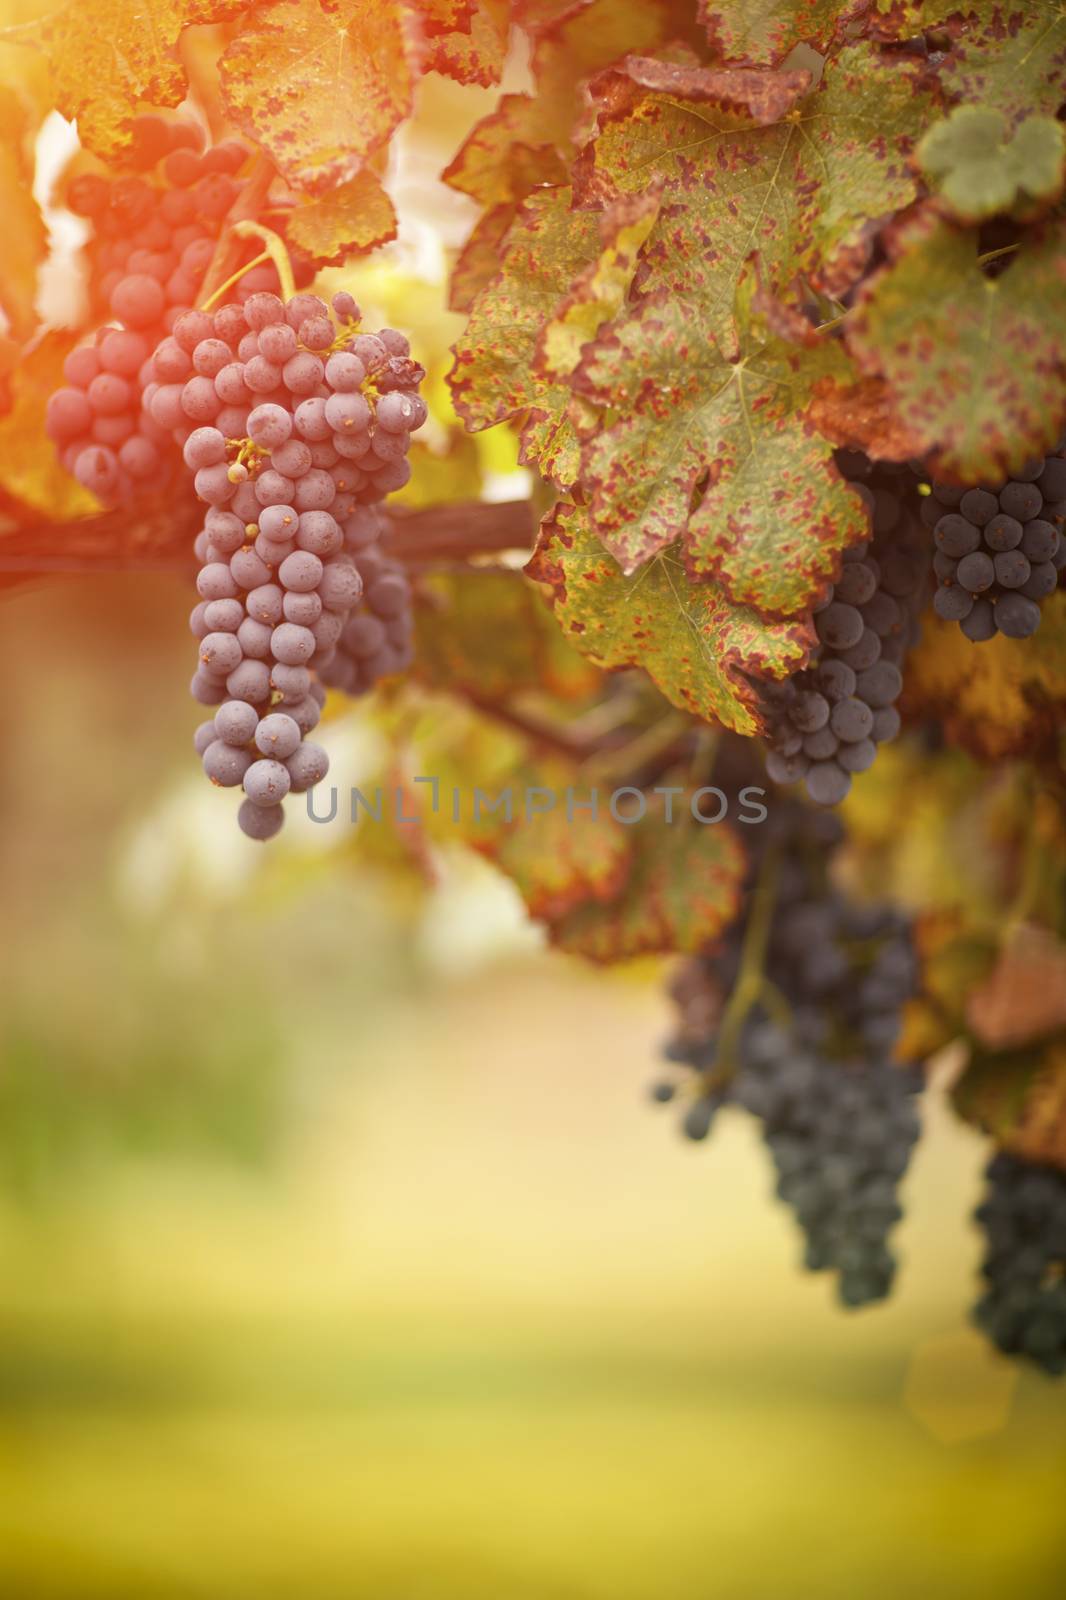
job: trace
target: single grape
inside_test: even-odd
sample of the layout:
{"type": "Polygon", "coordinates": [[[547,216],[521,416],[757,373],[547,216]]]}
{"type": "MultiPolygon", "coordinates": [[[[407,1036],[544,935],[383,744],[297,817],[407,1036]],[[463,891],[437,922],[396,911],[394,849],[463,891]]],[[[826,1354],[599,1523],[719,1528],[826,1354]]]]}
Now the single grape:
{"type": "Polygon", "coordinates": [[[996,496],[981,488],[972,488],[964,493],[959,503],[959,510],[968,521],[982,528],[995,517],[999,510],[999,503],[996,496]]]}
{"type": "Polygon", "coordinates": [[[284,811],[280,803],[272,806],[261,805],[247,798],[239,808],[237,820],[241,831],[250,838],[257,841],[266,841],[274,837],[280,830],[284,822],[284,811]]]}
{"type": "Polygon", "coordinates": [[[833,706],[830,723],[833,733],[841,740],[847,742],[856,742],[869,737],[873,724],[873,714],[871,708],[864,700],[852,696],[838,702],[833,706]]]}
{"type": "Polygon", "coordinates": [[[241,588],[251,591],[271,582],[271,570],[266,563],[252,548],[246,546],[234,553],[230,560],[230,572],[241,588]]]}
{"type": "Polygon", "coordinates": [[[234,746],[245,746],[253,737],[260,717],[253,704],[236,699],[231,699],[222,704],[215,716],[213,725],[215,736],[227,744],[234,746]]]}
{"type": "Polygon", "coordinates": [[[995,558],[994,569],[995,577],[1002,588],[1009,589],[1019,589],[1029,580],[1032,565],[1019,548],[997,554],[995,558]]]}
{"type": "Polygon", "coordinates": [[[322,361],[316,356],[308,352],[300,352],[285,363],[282,372],[282,381],[292,395],[313,395],[323,381],[324,369],[322,361]]]}
{"type": "Polygon", "coordinates": [[[1028,579],[1019,592],[1033,600],[1041,600],[1054,592],[1058,585],[1058,571],[1053,562],[1047,561],[1034,564],[1028,579]]]}
{"type": "Polygon", "coordinates": [[[250,413],[248,419],[248,436],[256,444],[265,449],[272,451],[283,446],[291,436],[293,427],[293,418],[285,408],[274,403],[263,403],[255,407],[250,413]]]}
{"type": "Polygon", "coordinates": [[[226,681],[227,694],[234,699],[247,701],[253,705],[258,705],[269,699],[270,687],[270,677],[269,668],[264,661],[246,658],[229,676],[226,681]]]}
{"type": "Polygon", "coordinates": [[[851,777],[834,760],[812,764],[806,774],[805,781],[808,794],[816,804],[830,806],[838,805],[847,795],[851,787],[851,777]]]}
{"type": "Polygon", "coordinates": [[[347,561],[329,561],[325,566],[318,590],[326,609],[333,611],[348,611],[361,599],[363,584],[359,571],[347,561]]]}
{"type": "Polygon", "coordinates": [[[283,713],[271,713],[260,721],[254,735],[256,746],[262,754],[283,761],[297,750],[302,740],[301,730],[295,720],[283,713]]]}
{"type": "Polygon", "coordinates": [[[237,637],[244,656],[252,659],[267,661],[271,654],[272,626],[249,616],[245,616],[239,626],[237,632],[237,637]]]}
{"type": "Polygon", "coordinates": [[[283,592],[279,585],[272,582],[254,588],[247,596],[245,602],[248,615],[257,621],[275,626],[282,620],[283,592]]]}
{"type": "Polygon", "coordinates": [[[984,598],[976,601],[968,615],[962,619],[960,624],[963,634],[973,642],[983,642],[993,637],[997,630],[993,604],[984,598]]]}
{"type": "Polygon", "coordinates": [[[337,522],[331,513],[326,511],[306,511],[299,516],[297,543],[302,550],[309,551],[321,558],[336,554],[343,548],[344,537],[337,522]]]}
{"type": "Polygon", "coordinates": [[[857,675],[856,695],[875,711],[890,706],[899,696],[902,690],[902,675],[895,664],[883,659],[872,667],[857,675]]]}
{"type": "Polygon", "coordinates": [[[957,560],[977,550],[981,542],[981,531],[963,516],[957,513],[948,513],[937,522],[934,531],[934,537],[937,547],[944,555],[957,560]]]}
{"type": "Polygon", "coordinates": [[[202,757],[208,746],[214,742],[217,736],[214,723],[211,719],[199,724],[194,734],[194,746],[196,753],[202,757]]]}
{"type": "MultiPolygon", "coordinates": [[[[991,587],[996,580],[997,570],[991,557],[983,551],[977,550],[962,558],[959,562],[956,576],[958,584],[972,595],[980,594],[991,587]]],[[[1005,559],[1011,560],[1009,553],[1005,559]]]]}
{"type": "Polygon", "coordinates": [[[254,494],[260,506],[265,507],[275,504],[290,506],[294,500],[296,486],[292,480],[269,468],[260,474],[254,483],[254,494]]]}
{"type": "Polygon", "coordinates": [[[1025,527],[1020,549],[1032,564],[1036,564],[1051,561],[1058,549],[1060,541],[1059,531],[1052,523],[1039,519],[1033,519],[1025,527]]]}
{"type": "Polygon", "coordinates": [[[203,753],[202,762],[205,774],[214,785],[221,787],[235,787],[240,785],[252,762],[251,753],[241,748],[236,748],[217,738],[203,753]]]}
{"type": "Polygon", "coordinates": [[[876,757],[876,745],[872,736],[849,743],[842,743],[837,753],[838,764],[848,773],[857,774],[867,771],[873,764],[876,757]]]}
{"type": "Polygon", "coordinates": [[[287,622],[283,622],[274,629],[271,644],[274,657],[277,661],[287,665],[304,665],[315,652],[316,644],[315,637],[308,628],[287,622]]]}
{"type": "Polygon", "coordinates": [[[284,597],[283,610],[285,620],[309,627],[317,621],[322,614],[323,608],[320,596],[316,593],[287,592],[284,597]]]}
{"type": "Polygon", "coordinates": [[[282,694],[283,699],[297,701],[306,697],[310,692],[313,682],[310,671],[304,666],[294,666],[275,663],[271,670],[271,684],[273,689],[282,694]]]}
{"type": "Polygon", "coordinates": [[[277,806],[285,797],[291,786],[290,774],[280,761],[268,758],[252,761],[243,777],[243,788],[249,800],[259,806],[277,806]]]}
{"type": "Polygon", "coordinates": [[[329,769],[329,761],[327,753],[319,746],[305,739],[287,760],[286,765],[290,777],[292,790],[298,793],[303,792],[325,779],[329,769]]]}
{"type": "Polygon", "coordinates": [[[1008,483],[999,493],[999,506],[1002,511],[1024,523],[1038,516],[1043,504],[1043,496],[1035,484],[1015,480],[1008,483]]]}
{"type": "Polygon", "coordinates": [[[199,659],[204,668],[217,676],[225,678],[240,664],[244,654],[238,635],[232,632],[214,632],[206,635],[200,643],[199,659]]]}
{"type": "Polygon", "coordinates": [[[280,569],[278,575],[283,588],[300,593],[308,593],[318,587],[323,575],[323,564],[317,556],[307,550],[299,550],[285,560],[280,569]]]}
{"type": "Polygon", "coordinates": [[[325,380],[336,393],[351,393],[360,389],[366,378],[366,368],[357,356],[347,351],[339,351],[329,356],[325,368],[325,380]]]}
{"type": "Polygon", "coordinates": [[[835,601],[816,617],[816,631],[823,644],[835,649],[846,649],[858,642],[863,632],[863,622],[860,612],[853,606],[835,601]]]}
{"type": "Polygon", "coordinates": [[[995,621],[999,631],[1008,637],[1019,639],[1031,637],[1037,630],[1040,622],[1040,608],[1034,601],[1015,591],[1001,596],[995,604],[995,621]]]}

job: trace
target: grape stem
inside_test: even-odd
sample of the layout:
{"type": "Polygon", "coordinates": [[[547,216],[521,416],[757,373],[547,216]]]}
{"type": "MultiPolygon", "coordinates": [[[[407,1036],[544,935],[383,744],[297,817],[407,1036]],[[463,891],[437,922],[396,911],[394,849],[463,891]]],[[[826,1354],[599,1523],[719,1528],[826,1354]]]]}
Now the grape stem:
{"type": "Polygon", "coordinates": [[[781,1016],[783,1003],[781,995],[767,980],[764,972],[766,952],[776,903],[780,860],[780,843],[772,843],[760,864],[742,943],[738,976],[723,1012],[714,1065],[704,1077],[708,1088],[713,1089],[730,1082],[738,1070],[740,1034],[753,1008],[762,1001],[773,1015],[781,1016]]]}
{"type": "Polygon", "coordinates": [[[272,259],[271,253],[265,250],[255,258],[239,268],[210,294],[207,298],[203,300],[200,307],[202,311],[210,311],[213,307],[229,289],[235,286],[245,274],[254,268],[265,264],[272,259]]]}
{"type": "Polygon", "coordinates": [[[200,292],[207,297],[213,296],[218,286],[234,271],[238,261],[237,238],[235,230],[242,220],[257,217],[264,207],[276,172],[268,156],[261,152],[254,160],[247,182],[241,190],[225,220],[215,251],[204,277],[200,292]]]}
{"type": "Polygon", "coordinates": [[[258,238],[263,242],[267,256],[273,263],[278,274],[280,298],[287,303],[296,293],[293,270],[287,247],[279,234],[250,218],[233,222],[230,232],[238,238],[258,238]]]}

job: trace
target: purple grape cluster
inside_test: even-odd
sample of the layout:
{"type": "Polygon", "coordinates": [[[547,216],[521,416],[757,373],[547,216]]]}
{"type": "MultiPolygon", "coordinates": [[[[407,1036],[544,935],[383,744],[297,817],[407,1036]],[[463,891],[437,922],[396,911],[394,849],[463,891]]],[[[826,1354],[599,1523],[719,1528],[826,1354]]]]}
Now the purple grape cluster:
{"type": "Polygon", "coordinates": [[[872,464],[864,455],[840,451],[837,465],[863,499],[870,514],[872,539],[845,551],[841,575],[813,609],[818,645],[813,663],[779,684],[763,685],[768,732],[767,773],[775,783],[787,785],[803,780],[810,798],[820,805],[835,806],[848,795],[853,777],[873,765],[878,745],[897,736],[901,720],[895,704],[902,690],[902,664],[916,637],[925,584],[915,493],[906,468],[872,464]]]}
{"type": "Polygon", "coordinates": [[[958,622],[964,635],[973,642],[985,642],[999,633],[1018,639],[1031,637],[1040,626],[1040,603],[1056,590],[1066,559],[1066,544],[1061,531],[1066,518],[1066,442],[1051,455],[1033,460],[1008,480],[989,487],[962,488],[934,481],[921,507],[922,520],[932,529],[936,550],[932,561],[938,585],[932,601],[940,619],[958,622]]]}
{"type": "MultiPolygon", "coordinates": [[[[49,397],[45,426],[65,468],[104,502],[121,503],[142,493],[166,490],[168,474],[177,467],[170,422],[160,423],[142,403],[145,388],[154,381],[151,353],[197,300],[226,218],[245,185],[251,151],[236,139],[200,150],[201,135],[190,124],[149,114],[135,118],[129,163],[137,170],[114,178],[93,172],[78,174],[66,188],[67,206],[93,224],[93,237],[88,253],[93,311],[109,322],[66,358],[63,385],[49,397]]],[[[246,272],[233,289],[236,301],[278,284],[275,266],[265,263],[246,272]]],[[[258,247],[255,241],[234,241],[234,247],[246,261],[258,247]]],[[[296,260],[297,283],[311,281],[310,263],[296,260]]]]}
{"type": "Polygon", "coordinates": [[[284,795],[305,790],[325,776],[328,759],[306,736],[317,726],[327,684],[355,691],[409,663],[410,593],[406,578],[379,551],[382,522],[376,503],[409,480],[409,438],[428,416],[417,388],[423,376],[403,335],[389,328],[376,335],[359,332],[359,310],[348,293],[334,296],[333,313],[316,295],[298,294],[286,304],[272,293],[256,293],[239,306],[181,317],[154,355],[154,377],[144,396],[159,426],[169,425],[208,511],[196,544],[199,601],[189,623],[199,642],[199,664],[190,689],[196,701],[220,710],[197,730],[195,742],[212,783],[245,789],[238,823],[251,838],[268,839],[281,828],[284,795]],[[382,632],[369,650],[353,630],[370,622],[382,632]]]}

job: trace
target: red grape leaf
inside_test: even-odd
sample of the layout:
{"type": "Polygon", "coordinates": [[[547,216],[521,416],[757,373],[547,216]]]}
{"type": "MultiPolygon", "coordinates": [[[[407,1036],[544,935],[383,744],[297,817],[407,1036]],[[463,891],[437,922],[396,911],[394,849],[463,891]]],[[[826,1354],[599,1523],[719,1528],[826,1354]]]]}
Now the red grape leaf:
{"type": "Polygon", "coordinates": [[[855,11],[854,1],[846,5],[837,0],[699,0],[698,11],[715,54],[728,61],[741,61],[753,64],[777,64],[799,42],[809,43],[824,54],[840,26],[841,14],[855,11]]]}
{"type": "Polygon", "coordinates": [[[583,155],[574,174],[577,204],[598,204],[616,194],[644,188],[655,178],[665,185],[660,219],[646,246],[636,288],[643,295],[665,290],[698,309],[707,333],[730,342],[735,288],[749,254],[758,251],[769,290],[782,291],[801,274],[827,293],[840,294],[864,271],[877,222],[909,204],[918,191],[906,157],[935,105],[921,83],[921,66],[912,59],[882,59],[872,47],[856,44],[828,64],[822,83],[779,123],[765,128],[747,118],[700,104],[648,94],[616,72],[599,81],[601,134],[583,155]]]}
{"type": "Polygon", "coordinates": [[[751,608],[736,605],[713,583],[692,581],[674,551],[660,552],[634,578],[626,577],[592,532],[586,508],[561,504],[545,520],[527,574],[551,589],[556,618],[568,638],[597,664],[611,669],[640,666],[672,704],[707,721],[718,722],[742,734],[759,732],[758,694],[750,678],[782,678],[806,664],[813,635],[804,622],[766,622],[751,608]]]}
{"type": "Polygon", "coordinates": [[[884,377],[897,410],[939,473],[961,482],[994,481],[1055,444],[1066,421],[1066,229],[1061,221],[1029,234],[999,277],[988,277],[977,263],[977,234],[952,227],[929,208],[902,220],[885,235],[891,262],[864,285],[844,326],[849,348],[863,370],[884,377]]]}
{"type": "Polygon", "coordinates": [[[511,94],[502,96],[493,112],[478,122],[442,176],[446,183],[488,207],[519,200],[539,185],[557,185],[566,182],[566,169],[558,152],[544,134],[542,113],[537,102],[527,95],[511,94]]]}
{"type": "Polygon", "coordinates": [[[682,535],[686,563],[694,576],[713,577],[735,602],[756,606],[765,613],[796,613],[836,572],[842,550],[866,537],[869,521],[856,493],[844,483],[833,462],[831,446],[815,431],[808,414],[813,382],[832,375],[851,375],[847,360],[834,340],[801,351],[779,340],[749,341],[743,357],[721,349],[691,309],[665,293],[644,301],[586,349],[574,381],[579,395],[614,419],[590,425],[583,450],[581,478],[595,532],[628,573],[682,535]]]}
{"type": "Polygon", "coordinates": [[[368,157],[384,143],[412,107],[412,75],[406,52],[403,16],[396,0],[282,0],[254,8],[219,63],[224,104],[233,122],[263,145],[290,185],[316,194],[354,179],[368,157]]]}
{"type": "Polygon", "coordinates": [[[128,144],[133,113],[139,102],[148,101],[158,106],[176,106],[187,93],[187,78],[176,47],[185,27],[224,20],[245,10],[245,0],[153,0],[150,5],[131,6],[123,0],[72,0],[21,36],[24,41],[38,43],[51,63],[56,106],[68,119],[77,121],[79,137],[84,145],[106,160],[114,157],[128,144]]]}
{"type": "Polygon", "coordinates": [[[423,64],[424,70],[434,70],[463,84],[476,84],[487,87],[499,83],[506,54],[510,20],[507,0],[478,0],[467,29],[435,33],[429,39],[423,64]]]}
{"type": "Polygon", "coordinates": [[[967,1023],[983,1047],[994,1050],[1008,1049],[1030,1044],[1066,1026],[1066,945],[1047,929],[1024,923],[1011,931],[991,973],[967,995],[965,1003],[967,1023]]]}
{"type": "Polygon", "coordinates": [[[6,221],[6,239],[0,258],[0,305],[8,320],[10,331],[17,339],[28,339],[37,326],[36,301],[38,271],[48,249],[47,232],[33,193],[33,162],[29,118],[21,97],[4,85],[0,85],[0,196],[6,221]]]}
{"type": "Polygon", "coordinates": [[[365,168],[352,180],[318,197],[305,200],[286,215],[285,236],[318,266],[337,265],[356,254],[365,253],[396,237],[396,218],[392,203],[375,174],[365,168]]]}
{"type": "Polygon", "coordinates": [[[745,854],[735,832],[725,822],[714,825],[693,822],[687,807],[675,802],[672,823],[667,822],[663,800],[653,800],[643,820],[630,826],[634,851],[632,865],[622,891],[606,904],[586,903],[552,924],[550,941],[560,949],[604,964],[646,954],[695,953],[718,935],[737,915],[745,866],[745,854]]]}

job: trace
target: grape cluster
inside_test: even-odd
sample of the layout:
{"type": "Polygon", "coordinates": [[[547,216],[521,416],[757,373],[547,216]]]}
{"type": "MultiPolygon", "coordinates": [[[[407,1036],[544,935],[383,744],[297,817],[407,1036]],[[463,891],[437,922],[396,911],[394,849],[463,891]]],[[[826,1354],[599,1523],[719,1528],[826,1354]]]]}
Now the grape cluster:
{"type": "Polygon", "coordinates": [[[916,639],[923,594],[923,562],[917,537],[917,499],[905,468],[872,464],[858,453],[839,451],[837,465],[864,500],[871,518],[872,540],[845,551],[841,575],[813,609],[818,645],[813,664],[778,684],[762,684],[768,738],[767,773],[775,783],[786,785],[802,780],[812,801],[828,807],[840,803],[850,790],[853,775],[866,771],[875,760],[877,744],[895,738],[901,723],[895,704],[902,690],[902,662],[916,639]]]}
{"type": "Polygon", "coordinates": [[[189,623],[199,642],[199,665],[190,689],[200,704],[221,708],[197,730],[195,741],[208,777],[219,786],[245,789],[238,823],[251,838],[268,839],[281,828],[283,797],[319,782],[328,769],[324,751],[304,741],[318,722],[326,683],[356,689],[407,663],[410,631],[408,582],[381,553],[378,502],[409,479],[409,437],[428,413],[417,389],[424,372],[411,358],[405,337],[389,328],[376,335],[360,332],[359,311],[349,294],[334,295],[333,312],[315,295],[298,294],[287,302],[262,291],[212,314],[190,311],[156,350],[145,400],[158,426],[170,429],[193,475],[197,496],[210,507],[196,544],[199,601],[189,623]],[[362,653],[356,682],[351,631],[363,615],[386,629],[375,651],[362,653]]]}
{"type": "MultiPolygon", "coordinates": [[[[150,361],[153,350],[197,299],[225,219],[242,191],[250,152],[238,140],[227,141],[201,151],[199,134],[185,123],[148,115],[135,119],[132,164],[140,170],[115,177],[86,172],[70,181],[66,198],[70,208],[93,222],[92,283],[95,310],[108,320],[85,345],[71,352],[64,366],[65,384],[49,397],[45,426],[67,470],[104,502],[121,502],[147,489],[162,490],[176,461],[168,426],[158,424],[141,399],[153,376],[150,361]]],[[[275,269],[269,265],[251,269],[235,286],[235,299],[278,286],[275,269]]],[[[257,245],[239,243],[244,260],[257,245]]]]}
{"type": "MultiPolygon", "coordinates": [[[[868,1304],[889,1294],[896,1267],[887,1239],[902,1213],[896,1194],[920,1130],[913,1097],[922,1080],[917,1070],[893,1063],[902,1005],[916,988],[917,966],[908,923],[889,906],[856,903],[825,885],[824,848],[837,837],[800,820],[807,841],[782,860],[757,1003],[750,1008],[730,1046],[735,1058],[723,1060],[731,997],[737,995],[747,924],[734,927],[719,946],[682,967],[673,989],[681,1024],[665,1055],[698,1074],[682,1127],[688,1138],[705,1139],[721,1106],[736,1103],[758,1119],[777,1172],[777,1195],[792,1209],[806,1236],[806,1268],[837,1273],[840,1298],[848,1307],[868,1304]],[[805,861],[803,848],[817,852],[805,861]]],[[[667,1079],[653,1086],[653,1098],[666,1102],[676,1096],[679,1084],[667,1079]]]]}
{"type": "Polygon", "coordinates": [[[1053,1376],[1066,1373],[1066,1174],[999,1151],[986,1168],[987,1195],[975,1214],[987,1242],[981,1271],[987,1287],[975,1310],[975,1320],[1003,1353],[1024,1356],[1053,1376]]]}
{"type": "Polygon", "coordinates": [[[1040,603],[1056,590],[1060,570],[1066,565],[1066,544],[1061,531],[1066,518],[1066,440],[1051,455],[1030,462],[1011,478],[990,488],[962,488],[934,481],[920,509],[923,521],[932,528],[936,549],[932,562],[938,584],[933,599],[934,610],[943,620],[958,622],[964,635],[973,642],[985,642],[999,633],[1018,640],[1032,636],[1040,625],[1040,603]]]}

